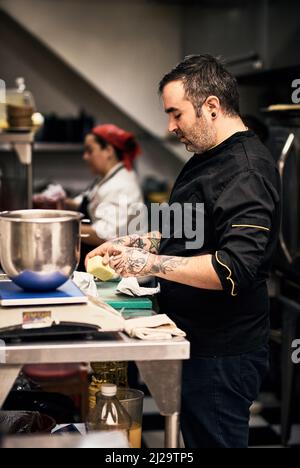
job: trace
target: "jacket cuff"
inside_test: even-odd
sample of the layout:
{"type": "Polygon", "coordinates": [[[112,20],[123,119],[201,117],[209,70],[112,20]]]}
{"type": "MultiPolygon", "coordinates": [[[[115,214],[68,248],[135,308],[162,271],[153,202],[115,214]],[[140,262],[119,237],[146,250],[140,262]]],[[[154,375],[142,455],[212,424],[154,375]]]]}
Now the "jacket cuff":
{"type": "Polygon", "coordinates": [[[231,265],[230,258],[225,252],[221,251],[217,251],[213,257],[212,255],[212,264],[218,276],[223,287],[223,290],[227,292],[232,296],[237,296],[237,286],[235,280],[233,276],[231,265]]]}

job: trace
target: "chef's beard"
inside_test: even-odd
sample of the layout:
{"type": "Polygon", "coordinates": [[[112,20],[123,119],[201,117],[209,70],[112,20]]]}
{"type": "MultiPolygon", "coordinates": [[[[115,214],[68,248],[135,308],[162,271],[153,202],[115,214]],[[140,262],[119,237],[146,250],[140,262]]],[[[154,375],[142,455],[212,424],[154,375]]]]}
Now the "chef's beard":
{"type": "Polygon", "coordinates": [[[179,139],[183,137],[186,141],[182,142],[185,144],[187,151],[199,154],[202,154],[207,151],[213,147],[217,145],[217,134],[216,130],[213,126],[209,124],[205,117],[202,113],[197,119],[194,125],[188,130],[186,134],[179,135],[179,139]]]}

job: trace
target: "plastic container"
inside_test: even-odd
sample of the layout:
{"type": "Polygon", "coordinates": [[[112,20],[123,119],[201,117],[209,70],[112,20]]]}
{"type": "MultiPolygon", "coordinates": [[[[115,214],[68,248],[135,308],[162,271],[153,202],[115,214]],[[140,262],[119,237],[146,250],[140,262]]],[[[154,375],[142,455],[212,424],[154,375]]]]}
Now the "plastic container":
{"type": "Polygon", "coordinates": [[[92,362],[91,365],[93,372],[90,385],[89,386],[89,408],[92,409],[96,406],[96,397],[97,393],[101,391],[102,385],[108,383],[114,384],[118,387],[128,387],[128,362],[118,362],[114,361],[112,362],[92,362]]]}
{"type": "Polygon", "coordinates": [[[97,402],[96,406],[89,415],[87,427],[89,431],[125,431],[128,438],[129,438],[129,433],[132,423],[131,418],[126,410],[117,398],[117,386],[113,384],[103,384],[100,391],[97,395],[97,402]]]}
{"type": "Polygon", "coordinates": [[[131,426],[129,432],[129,441],[131,448],[141,448],[142,436],[142,425],[143,411],[144,393],[138,390],[127,388],[118,388],[117,395],[118,399],[122,405],[127,411],[131,418],[131,426]]]}

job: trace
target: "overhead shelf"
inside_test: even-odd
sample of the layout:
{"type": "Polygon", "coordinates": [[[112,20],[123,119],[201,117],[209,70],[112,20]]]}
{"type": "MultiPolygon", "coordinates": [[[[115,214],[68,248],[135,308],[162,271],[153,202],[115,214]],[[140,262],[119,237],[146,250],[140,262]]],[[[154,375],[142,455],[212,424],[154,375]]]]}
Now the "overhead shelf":
{"type": "Polygon", "coordinates": [[[66,153],[83,152],[84,148],[84,146],[80,143],[52,143],[40,142],[36,142],[34,145],[34,151],[41,153],[46,152],[44,153],[53,152],[62,152],[66,153]]]}
{"type": "Polygon", "coordinates": [[[28,209],[32,208],[32,188],[33,184],[32,173],[32,148],[34,140],[34,133],[30,132],[26,133],[11,133],[5,132],[0,134],[0,145],[9,150],[14,150],[18,157],[21,164],[25,165],[26,169],[26,178],[27,192],[26,196],[27,200],[27,207],[28,209]]]}

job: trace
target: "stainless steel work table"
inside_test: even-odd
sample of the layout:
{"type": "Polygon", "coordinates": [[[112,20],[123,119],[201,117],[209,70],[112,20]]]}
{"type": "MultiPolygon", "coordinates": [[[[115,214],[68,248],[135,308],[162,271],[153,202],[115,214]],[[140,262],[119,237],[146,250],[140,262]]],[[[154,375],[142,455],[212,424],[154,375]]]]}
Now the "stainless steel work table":
{"type": "Polygon", "coordinates": [[[14,383],[23,365],[28,364],[55,363],[106,361],[135,361],[142,377],[157,404],[161,415],[165,416],[165,448],[178,448],[179,442],[179,421],[181,402],[181,381],[182,361],[188,359],[190,355],[190,343],[181,337],[166,341],[144,341],[133,339],[122,333],[116,333],[112,339],[95,341],[56,342],[15,344],[0,345],[0,407],[1,407],[14,383]]]}

